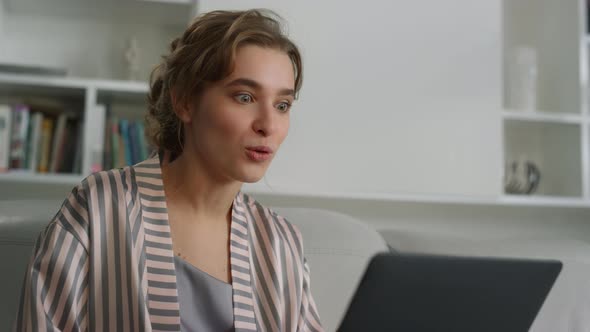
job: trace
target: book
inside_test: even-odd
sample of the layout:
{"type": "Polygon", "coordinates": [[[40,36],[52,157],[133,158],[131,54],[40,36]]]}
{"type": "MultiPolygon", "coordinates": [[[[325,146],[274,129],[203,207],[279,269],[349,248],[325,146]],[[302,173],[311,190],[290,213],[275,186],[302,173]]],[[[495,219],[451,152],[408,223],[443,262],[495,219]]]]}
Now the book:
{"type": "Polygon", "coordinates": [[[73,172],[76,155],[78,140],[79,120],[75,118],[69,118],[66,124],[66,136],[65,141],[59,154],[58,155],[58,159],[59,161],[56,170],[59,173],[71,173],[73,172]]]}
{"type": "Polygon", "coordinates": [[[98,104],[93,106],[87,114],[87,120],[95,129],[87,135],[86,147],[90,149],[90,158],[88,167],[91,168],[86,171],[94,172],[101,171],[103,166],[104,138],[106,115],[106,105],[98,104]]]}
{"type": "Polygon", "coordinates": [[[73,169],[72,168],[72,173],[77,174],[81,174],[82,168],[82,157],[84,130],[84,125],[83,121],[78,121],[77,125],[76,138],[73,169]]]}
{"type": "Polygon", "coordinates": [[[50,158],[53,135],[54,119],[49,117],[44,117],[42,122],[41,141],[41,156],[39,160],[38,172],[43,173],[47,173],[49,169],[50,158]]]}
{"type": "Polygon", "coordinates": [[[137,135],[139,143],[140,159],[142,161],[147,159],[148,157],[148,148],[146,142],[145,132],[145,128],[143,122],[139,121],[136,123],[137,127],[137,135]]]}
{"type": "Polygon", "coordinates": [[[21,169],[26,168],[26,161],[27,133],[29,126],[29,110],[28,106],[21,104],[13,106],[12,111],[12,125],[10,149],[10,168],[17,169],[21,169]]]}
{"type": "Polygon", "coordinates": [[[39,112],[35,112],[31,117],[30,125],[30,129],[28,142],[27,157],[27,168],[32,171],[36,172],[39,163],[40,155],[40,146],[42,145],[41,136],[43,118],[43,114],[39,112]]]}
{"type": "Polygon", "coordinates": [[[53,136],[53,141],[49,162],[49,172],[56,174],[60,160],[59,156],[66,137],[66,126],[68,118],[68,113],[61,113],[58,118],[53,136]]]}
{"type": "Polygon", "coordinates": [[[0,172],[4,172],[7,171],[10,165],[10,152],[12,113],[11,107],[7,105],[0,105],[0,172]]]}
{"type": "Polygon", "coordinates": [[[125,166],[133,164],[132,157],[131,145],[129,133],[129,124],[128,120],[125,119],[121,119],[119,123],[121,140],[122,140],[123,144],[124,158],[125,166]]]}
{"type": "MultiPolygon", "coordinates": [[[[104,140],[103,163],[103,169],[108,170],[113,168],[113,162],[112,141],[111,143],[112,137],[112,127],[110,118],[106,120],[105,129],[104,140]]],[[[107,108],[107,117],[109,112],[107,108]]]]}
{"type": "Polygon", "coordinates": [[[120,167],[119,159],[120,151],[119,153],[120,145],[120,139],[118,121],[117,117],[112,117],[109,121],[109,125],[111,129],[110,133],[111,139],[111,159],[112,165],[111,163],[111,168],[116,168],[120,167]]]}
{"type": "Polygon", "coordinates": [[[131,162],[132,160],[131,164],[135,164],[140,161],[139,151],[139,147],[137,135],[137,131],[136,122],[129,122],[128,131],[130,146],[131,162]]]}
{"type": "Polygon", "coordinates": [[[32,138],[31,136],[33,131],[32,124],[33,126],[32,119],[32,113],[29,117],[29,120],[27,125],[26,134],[26,138],[24,141],[24,152],[23,165],[22,169],[29,169],[30,157],[30,151],[32,148],[31,144],[32,138]]]}

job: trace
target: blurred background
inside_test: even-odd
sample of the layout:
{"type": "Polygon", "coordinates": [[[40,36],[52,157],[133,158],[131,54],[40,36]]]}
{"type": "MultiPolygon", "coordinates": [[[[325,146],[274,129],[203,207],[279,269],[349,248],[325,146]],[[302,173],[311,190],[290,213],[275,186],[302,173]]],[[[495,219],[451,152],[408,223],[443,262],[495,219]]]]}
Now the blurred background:
{"type": "Polygon", "coordinates": [[[268,205],[327,208],[353,215],[380,229],[420,229],[477,238],[521,234],[574,238],[586,241],[590,235],[590,119],[588,100],[588,6],[585,0],[552,1],[548,0],[341,1],[187,0],[1,0],[0,9],[0,200],[23,198],[62,198],[90,172],[137,163],[150,153],[142,132],[149,73],[175,36],[179,35],[196,14],[216,9],[271,8],[286,19],[289,34],[301,48],[304,58],[304,85],[291,114],[292,127],[287,140],[263,181],[243,188],[268,205]]]}

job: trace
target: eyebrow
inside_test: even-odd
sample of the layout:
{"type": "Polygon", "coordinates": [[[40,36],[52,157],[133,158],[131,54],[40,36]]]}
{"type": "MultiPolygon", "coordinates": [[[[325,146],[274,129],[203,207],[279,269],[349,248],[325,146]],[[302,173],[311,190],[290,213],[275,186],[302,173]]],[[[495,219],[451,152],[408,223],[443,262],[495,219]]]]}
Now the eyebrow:
{"type": "MultiPolygon", "coordinates": [[[[261,90],[263,86],[259,83],[253,80],[245,78],[238,78],[226,84],[226,87],[232,86],[241,85],[247,86],[257,90],[261,90]]],[[[286,88],[279,91],[279,95],[289,95],[295,97],[295,90],[286,88]]]]}

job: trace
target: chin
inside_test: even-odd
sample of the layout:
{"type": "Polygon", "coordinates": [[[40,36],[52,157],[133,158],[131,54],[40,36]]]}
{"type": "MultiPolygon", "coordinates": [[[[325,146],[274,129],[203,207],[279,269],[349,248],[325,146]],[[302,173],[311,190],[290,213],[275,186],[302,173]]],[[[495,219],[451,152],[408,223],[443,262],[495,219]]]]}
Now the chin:
{"type": "Polygon", "coordinates": [[[257,176],[259,175],[255,175],[252,174],[248,175],[243,176],[241,182],[246,183],[255,183],[259,181],[263,178],[264,174],[257,176]]]}
{"type": "Polygon", "coordinates": [[[253,168],[248,169],[243,169],[239,177],[241,182],[246,183],[255,183],[261,180],[264,176],[266,172],[266,168],[263,169],[259,168],[253,168]]]}
{"type": "Polygon", "coordinates": [[[269,167],[270,163],[266,163],[254,164],[248,162],[240,165],[233,169],[234,179],[244,183],[255,183],[261,180],[265,175],[269,167]]]}

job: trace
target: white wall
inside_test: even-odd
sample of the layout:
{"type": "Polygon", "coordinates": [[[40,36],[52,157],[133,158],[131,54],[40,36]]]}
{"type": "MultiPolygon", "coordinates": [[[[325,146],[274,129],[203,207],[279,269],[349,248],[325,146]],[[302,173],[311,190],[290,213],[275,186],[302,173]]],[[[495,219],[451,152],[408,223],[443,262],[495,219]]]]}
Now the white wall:
{"type": "Polygon", "coordinates": [[[275,189],[287,188],[305,192],[441,193],[492,196],[499,194],[501,177],[499,112],[501,101],[501,22],[500,1],[447,0],[443,1],[305,1],[222,1],[205,0],[200,2],[200,11],[262,7],[273,8],[288,20],[290,36],[300,45],[304,55],[304,85],[301,96],[292,113],[292,130],[280,155],[267,175],[267,182],[275,189]]]}

